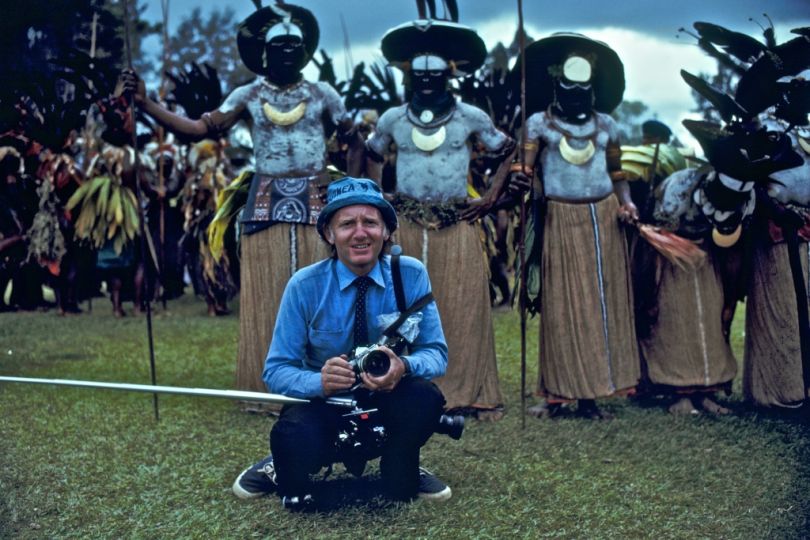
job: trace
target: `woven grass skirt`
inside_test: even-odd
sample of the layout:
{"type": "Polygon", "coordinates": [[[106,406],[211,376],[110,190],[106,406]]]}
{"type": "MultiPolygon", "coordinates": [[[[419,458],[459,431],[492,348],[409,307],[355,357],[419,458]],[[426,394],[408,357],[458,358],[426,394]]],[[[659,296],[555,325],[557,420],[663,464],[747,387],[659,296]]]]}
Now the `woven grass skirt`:
{"type": "Polygon", "coordinates": [[[438,230],[428,230],[405,219],[400,219],[400,226],[395,235],[395,241],[401,245],[404,254],[421,260],[427,266],[433,293],[436,299],[449,352],[448,368],[445,376],[434,380],[445,396],[447,409],[465,408],[494,409],[503,405],[498,376],[488,283],[488,271],[477,225],[464,222],[438,230]]]}
{"type": "Polygon", "coordinates": [[[553,400],[594,399],[628,392],[637,385],[640,371],[633,317],[632,293],[626,241],[617,219],[618,202],[612,195],[596,203],[571,203],[548,201],[543,238],[539,369],[538,394],[553,400]]]}
{"type": "Polygon", "coordinates": [[[737,371],[737,364],[730,347],[723,336],[722,315],[724,296],[721,275],[709,251],[703,264],[698,269],[680,269],[659,255],[657,262],[658,273],[657,320],[653,326],[649,337],[640,341],[642,357],[646,364],[650,383],[697,391],[714,389],[733,380],[737,371]]]}
{"type": "MultiPolygon", "coordinates": [[[[745,341],[743,375],[743,392],[746,399],[761,406],[798,407],[804,398],[800,340],[795,295],[786,244],[759,243],[754,249],[751,275],[747,291],[745,341]]],[[[800,248],[805,280],[808,276],[808,244],[801,243],[800,248]]]]}

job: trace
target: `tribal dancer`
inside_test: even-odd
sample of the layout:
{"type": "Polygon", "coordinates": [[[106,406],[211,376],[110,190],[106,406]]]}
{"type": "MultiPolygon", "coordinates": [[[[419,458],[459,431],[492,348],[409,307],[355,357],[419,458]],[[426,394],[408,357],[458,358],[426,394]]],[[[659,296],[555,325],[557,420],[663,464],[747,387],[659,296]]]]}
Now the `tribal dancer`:
{"type": "Polygon", "coordinates": [[[488,210],[487,198],[469,204],[467,183],[473,139],[502,161],[513,151],[514,141],[497,129],[484,111],[456,100],[449,90],[449,78],[472,73],[481,66],[486,55],[484,43],[472,29],[454,22],[422,19],[393,28],[382,39],[382,50],[387,60],[404,71],[411,95],[408,103],[388,110],[380,117],[373,135],[367,144],[373,178],[380,182],[379,166],[390,153],[391,142],[396,144],[396,189],[389,196],[402,219],[397,238],[405,253],[421,259],[428,268],[443,322],[449,351],[449,362],[446,375],[436,380],[446,399],[448,409],[463,409],[483,419],[494,420],[502,416],[502,398],[498,378],[486,263],[477,225],[472,222],[488,210]]]}
{"type": "Polygon", "coordinates": [[[666,178],[652,194],[654,201],[652,222],[695,243],[705,255],[704,260],[692,265],[676,264],[657,253],[645,242],[640,242],[634,256],[634,264],[645,269],[634,274],[636,291],[647,308],[637,312],[637,329],[646,379],[656,393],[661,392],[673,398],[669,410],[673,414],[698,414],[701,410],[715,414],[726,414],[730,411],[713,400],[713,394],[720,390],[729,394],[738,367],[730,347],[727,333],[736,298],[733,285],[737,272],[728,264],[740,254],[733,247],[755,207],[754,186],[758,170],[740,157],[736,147],[729,144],[729,133],[708,129],[703,123],[684,121],[686,126],[700,143],[712,165],[679,171],[666,178]],[[730,304],[732,312],[724,309],[730,304]]]}
{"type": "Polygon", "coordinates": [[[336,126],[339,136],[346,140],[355,133],[352,122],[337,92],[325,83],[312,83],[302,78],[301,72],[316,50],[319,37],[318,25],[311,11],[289,4],[265,6],[245,19],[238,27],[237,42],[241,58],[247,67],[259,76],[256,80],[234,90],[219,108],[192,120],[175,115],[145,96],[144,86],[131,72],[123,75],[128,89],[135,90],[135,99],[145,112],[173,131],[198,139],[217,136],[231,128],[240,119],[250,124],[257,170],[252,177],[246,207],[242,215],[240,333],[237,369],[237,387],[264,392],[261,376],[282,293],[289,277],[299,268],[328,256],[314,226],[321,208],[329,177],[326,171],[326,141],[328,130],[336,126]]]}
{"type": "MultiPolygon", "coordinates": [[[[745,399],[757,405],[778,408],[798,408],[807,397],[803,370],[796,301],[791,279],[791,273],[786,235],[791,233],[773,216],[761,216],[751,230],[752,256],[750,260],[751,270],[747,287],[745,344],[743,370],[743,392],[745,399]]],[[[804,283],[810,283],[808,264],[810,260],[810,168],[810,131],[805,127],[789,134],[794,149],[803,158],[800,166],[774,173],[767,193],[782,212],[790,212],[803,224],[797,231],[804,283]]],[[[772,120],[765,124],[783,129],[787,127],[785,123],[772,120]]]]}
{"type": "Polygon", "coordinates": [[[207,231],[216,211],[216,200],[219,194],[227,185],[228,172],[228,161],[224,153],[224,141],[204,140],[192,146],[188,158],[189,168],[187,181],[184,190],[184,234],[180,242],[183,254],[184,265],[189,274],[195,294],[205,298],[209,316],[221,316],[230,314],[227,304],[228,299],[235,295],[238,289],[231,272],[231,257],[224,253],[217,262],[212,255],[207,231]]]}
{"type": "Polygon", "coordinates": [[[617,123],[608,115],[621,101],[624,89],[624,68],[616,53],[605,44],[578,34],[560,33],[530,44],[525,52],[527,79],[527,113],[534,113],[527,119],[525,149],[525,170],[516,172],[519,178],[533,175],[536,159],[542,166],[540,177],[545,204],[544,216],[536,219],[533,253],[527,247],[529,265],[539,266],[541,284],[539,297],[542,314],[540,325],[540,373],[537,390],[547,401],[528,410],[533,416],[554,416],[565,403],[578,401],[577,414],[593,419],[610,417],[596,406],[596,398],[632,393],[640,377],[632,308],[632,295],[626,242],[616,216],[626,221],[639,218],[621,167],[617,123]]]}
{"type": "MultiPolygon", "coordinates": [[[[724,126],[704,125],[704,131],[720,141],[706,150],[707,158],[718,171],[722,184],[727,187],[744,182],[743,189],[752,190],[756,203],[753,219],[745,234],[747,275],[744,291],[747,296],[743,392],[746,399],[757,405],[779,408],[798,408],[805,403],[810,375],[810,330],[807,323],[808,240],[810,196],[807,180],[809,170],[807,129],[810,106],[810,82],[803,77],[810,66],[810,27],[791,30],[797,36],[778,45],[773,27],[763,30],[764,42],[707,22],[695,22],[694,27],[699,35],[698,45],[740,76],[733,96],[717,90],[698,78],[682,72],[687,82],[713,105],[724,122],[724,126]],[[725,167],[717,166],[718,160],[726,160],[725,167]],[[772,117],[763,121],[766,112],[772,117]]],[[[727,244],[739,237],[741,227],[725,230],[727,244]]],[[[728,214],[731,209],[717,206],[714,216],[728,214]]]]}

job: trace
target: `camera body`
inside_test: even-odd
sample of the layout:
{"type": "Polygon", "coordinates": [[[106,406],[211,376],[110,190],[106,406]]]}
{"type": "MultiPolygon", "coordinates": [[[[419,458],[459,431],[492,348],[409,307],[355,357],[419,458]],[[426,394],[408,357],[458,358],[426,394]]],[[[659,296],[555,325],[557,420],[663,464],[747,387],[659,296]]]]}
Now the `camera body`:
{"type": "MultiPolygon", "coordinates": [[[[338,431],[334,446],[335,452],[334,461],[342,462],[350,473],[358,477],[362,475],[367,462],[380,456],[388,437],[384,426],[380,423],[376,414],[377,409],[364,409],[354,398],[340,397],[327,398],[327,403],[331,405],[345,408],[349,411],[342,416],[343,420],[338,431]]],[[[434,429],[434,433],[442,433],[456,440],[461,438],[464,427],[464,416],[441,415],[434,429]]]]}
{"type": "Polygon", "coordinates": [[[392,350],[395,354],[399,355],[405,348],[407,341],[399,335],[392,337],[385,336],[379,343],[366,346],[356,347],[348,361],[354,371],[358,382],[362,373],[367,373],[372,376],[377,377],[385,375],[388,371],[390,367],[390,359],[386,353],[379,348],[385,346],[392,350]]]}

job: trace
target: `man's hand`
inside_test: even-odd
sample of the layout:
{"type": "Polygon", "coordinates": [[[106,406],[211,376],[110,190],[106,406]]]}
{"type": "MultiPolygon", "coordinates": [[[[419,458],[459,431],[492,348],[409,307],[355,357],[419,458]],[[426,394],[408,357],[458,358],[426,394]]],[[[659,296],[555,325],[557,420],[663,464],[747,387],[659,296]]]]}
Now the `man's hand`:
{"type": "Polygon", "coordinates": [[[140,79],[135,71],[130,69],[124,69],[119,75],[113,95],[117,98],[123,94],[132,95],[136,103],[140,104],[144,102],[146,98],[145,83],[140,79]]]}
{"type": "Polygon", "coordinates": [[[328,359],[323,366],[321,370],[321,382],[324,395],[327,397],[350,389],[355,383],[355,374],[345,355],[328,359]]]}
{"type": "Polygon", "coordinates": [[[484,217],[488,214],[493,205],[492,202],[485,198],[467,199],[467,207],[460,212],[461,219],[471,222],[484,217]]]}
{"type": "Polygon", "coordinates": [[[391,350],[385,346],[381,346],[379,350],[384,352],[390,358],[390,366],[388,371],[382,376],[378,377],[374,377],[365,372],[361,376],[364,387],[372,391],[385,392],[390,392],[394,389],[405,374],[405,366],[401,359],[391,350]]]}
{"type": "Polygon", "coordinates": [[[625,223],[636,223],[639,219],[639,213],[637,208],[633,202],[629,201],[620,206],[618,210],[618,216],[620,220],[625,223]]]}
{"type": "Polygon", "coordinates": [[[521,195],[531,190],[532,188],[532,178],[523,172],[517,171],[510,175],[507,185],[507,190],[510,195],[515,196],[521,195]]]}

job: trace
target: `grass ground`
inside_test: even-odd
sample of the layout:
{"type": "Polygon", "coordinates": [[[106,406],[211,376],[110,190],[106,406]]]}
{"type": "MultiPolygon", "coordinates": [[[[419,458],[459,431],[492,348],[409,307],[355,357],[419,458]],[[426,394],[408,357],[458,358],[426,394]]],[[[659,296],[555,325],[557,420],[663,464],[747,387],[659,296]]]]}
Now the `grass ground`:
{"type": "MultiPolygon", "coordinates": [[[[810,429],[797,421],[750,410],[741,403],[738,385],[728,403],[736,412],[730,417],[672,418],[659,403],[608,400],[601,405],[617,416],[612,422],[595,422],[574,418],[540,421],[529,417],[521,431],[519,317],[512,312],[495,314],[499,367],[508,413],[500,423],[469,422],[462,441],[436,436],[423,449],[423,462],[453,487],[454,497],[445,504],[388,505],[366,494],[376,486],[374,466],[360,482],[347,477],[340,469],[327,480],[327,491],[334,499],[329,511],[315,516],[285,513],[274,496],[245,503],[231,495],[230,483],[243,467],[266,454],[270,418],[240,412],[231,401],[171,396],[160,397],[161,422],[155,423],[150,395],[28,385],[0,384],[0,538],[462,538],[804,538],[810,536],[810,429]]],[[[144,317],[111,318],[108,302],[97,300],[92,314],[63,318],[53,312],[0,314],[0,374],[149,383],[144,317]]],[[[171,303],[169,311],[155,313],[154,325],[159,384],[232,389],[238,324],[236,317],[208,318],[203,303],[187,297],[171,303]]],[[[536,321],[530,321],[529,359],[536,358],[536,321]]],[[[741,323],[734,328],[735,350],[740,357],[741,323]]],[[[536,364],[529,360],[529,388],[536,380],[536,364]]]]}

